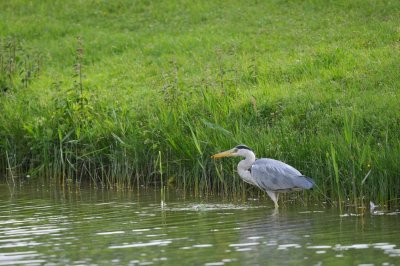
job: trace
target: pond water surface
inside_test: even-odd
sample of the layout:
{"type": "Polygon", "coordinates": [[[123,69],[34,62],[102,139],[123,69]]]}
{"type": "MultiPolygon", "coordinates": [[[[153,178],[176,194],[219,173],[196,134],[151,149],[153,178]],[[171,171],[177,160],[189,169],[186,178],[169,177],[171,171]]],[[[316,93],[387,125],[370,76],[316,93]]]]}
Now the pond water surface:
{"type": "Polygon", "coordinates": [[[164,205],[161,204],[160,193],[154,190],[122,191],[83,188],[70,190],[40,185],[25,185],[11,188],[4,183],[0,188],[0,265],[213,265],[400,265],[400,212],[395,211],[384,213],[367,211],[362,217],[346,211],[340,213],[336,208],[316,206],[300,206],[283,203],[278,213],[274,212],[272,202],[266,199],[232,202],[215,197],[207,199],[196,198],[171,190],[167,191],[164,205]]]}

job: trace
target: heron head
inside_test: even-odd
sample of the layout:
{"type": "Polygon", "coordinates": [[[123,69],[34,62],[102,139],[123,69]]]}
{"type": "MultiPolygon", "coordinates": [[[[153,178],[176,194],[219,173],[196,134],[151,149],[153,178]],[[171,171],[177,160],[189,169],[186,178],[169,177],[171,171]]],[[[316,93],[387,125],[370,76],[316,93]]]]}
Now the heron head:
{"type": "Polygon", "coordinates": [[[245,158],[246,152],[251,151],[251,149],[245,145],[242,144],[237,146],[232,149],[219,153],[216,154],[211,156],[211,158],[216,159],[218,158],[229,157],[244,156],[245,158]]]}

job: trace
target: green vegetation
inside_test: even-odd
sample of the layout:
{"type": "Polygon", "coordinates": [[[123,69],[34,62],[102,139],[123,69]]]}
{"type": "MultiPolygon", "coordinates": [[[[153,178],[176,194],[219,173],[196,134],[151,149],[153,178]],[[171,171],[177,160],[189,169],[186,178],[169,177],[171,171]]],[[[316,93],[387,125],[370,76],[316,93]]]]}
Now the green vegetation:
{"type": "Polygon", "coordinates": [[[0,61],[0,169],[2,176],[11,182],[29,175],[33,178],[59,178],[62,182],[90,180],[99,185],[121,187],[151,184],[183,188],[195,194],[222,193],[240,195],[259,192],[243,183],[234,172],[237,160],[211,161],[210,155],[241,143],[251,146],[258,156],[276,158],[291,164],[305,174],[314,178],[319,187],[315,192],[305,194],[312,199],[324,199],[322,192],[332,200],[360,204],[370,200],[395,206],[399,201],[400,187],[400,107],[399,103],[400,71],[400,5],[395,1],[159,1],[20,1],[0,2],[0,32],[1,36],[0,61]]]}

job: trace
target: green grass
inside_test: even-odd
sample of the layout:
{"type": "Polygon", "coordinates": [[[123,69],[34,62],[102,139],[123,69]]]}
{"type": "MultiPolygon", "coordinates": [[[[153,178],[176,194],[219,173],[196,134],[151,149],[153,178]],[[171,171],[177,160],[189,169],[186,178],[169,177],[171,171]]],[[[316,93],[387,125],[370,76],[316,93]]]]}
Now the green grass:
{"type": "Polygon", "coordinates": [[[59,178],[64,182],[89,180],[105,186],[131,187],[141,185],[165,185],[182,188],[196,195],[215,193],[242,195],[260,193],[242,182],[235,173],[237,159],[212,162],[209,155],[242,143],[252,147],[258,156],[280,159],[294,166],[305,174],[314,178],[320,190],[305,194],[312,199],[323,199],[322,192],[332,200],[360,205],[370,200],[392,206],[397,205],[400,198],[400,163],[400,107],[399,103],[400,71],[400,7],[396,2],[372,1],[149,1],[21,1],[0,2],[1,65],[0,82],[2,92],[0,96],[0,171],[7,180],[23,179],[27,173],[33,178],[59,178]]]}

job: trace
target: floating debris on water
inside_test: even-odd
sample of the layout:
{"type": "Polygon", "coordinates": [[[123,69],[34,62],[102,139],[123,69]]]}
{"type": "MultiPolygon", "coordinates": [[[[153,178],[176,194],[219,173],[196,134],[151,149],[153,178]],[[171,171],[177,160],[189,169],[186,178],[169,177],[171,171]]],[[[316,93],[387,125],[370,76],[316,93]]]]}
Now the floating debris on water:
{"type": "Polygon", "coordinates": [[[375,205],[371,200],[370,202],[370,211],[373,212],[375,208],[376,208],[380,205],[375,205]]]}

